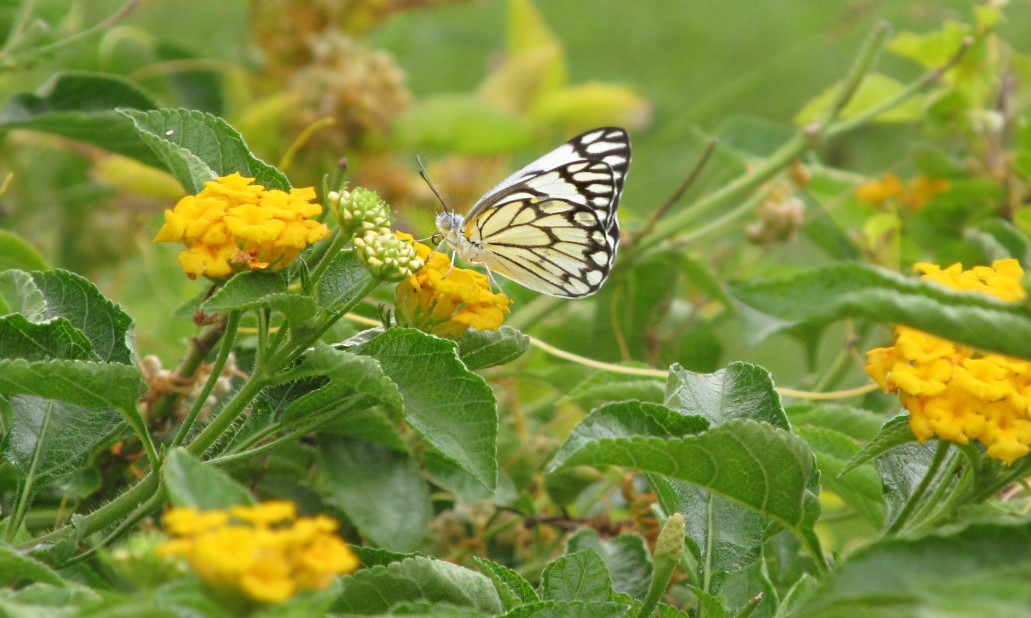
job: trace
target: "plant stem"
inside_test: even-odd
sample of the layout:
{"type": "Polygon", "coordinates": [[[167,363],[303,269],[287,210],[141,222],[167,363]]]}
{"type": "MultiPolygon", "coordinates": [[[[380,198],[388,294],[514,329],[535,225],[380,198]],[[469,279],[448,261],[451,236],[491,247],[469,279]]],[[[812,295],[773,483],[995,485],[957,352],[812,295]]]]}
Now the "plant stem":
{"type": "MultiPolygon", "coordinates": [[[[175,374],[184,379],[189,379],[193,377],[197,369],[226,331],[227,324],[226,320],[220,320],[203,332],[192,337],[190,348],[186,355],[175,370],[175,374]]],[[[169,391],[161,394],[150,408],[149,417],[151,421],[166,418],[181,395],[177,392],[169,391]]]]}
{"type": "Polygon", "coordinates": [[[250,379],[246,381],[241,389],[235,393],[231,399],[212,421],[190,442],[187,448],[190,453],[200,458],[215,443],[246,409],[251,402],[270,381],[260,368],[256,368],[250,379]]]}
{"type": "Polygon", "coordinates": [[[352,237],[346,236],[337,228],[333,233],[332,237],[328,246],[318,263],[311,273],[311,281],[316,285],[334,257],[352,237]]]}
{"type": "Polygon", "coordinates": [[[241,315],[239,311],[231,311],[221,323],[223,333],[221,347],[205,383],[169,446],[169,450],[181,445],[189,434],[204,404],[218,380],[230,354],[236,336],[241,315]]]}
{"type": "Polygon", "coordinates": [[[945,440],[939,440],[938,445],[928,469],[924,477],[907,501],[902,510],[891,525],[886,531],[885,535],[893,535],[898,533],[903,527],[914,510],[921,501],[923,497],[942,464],[948,451],[950,443],[945,440]]]}

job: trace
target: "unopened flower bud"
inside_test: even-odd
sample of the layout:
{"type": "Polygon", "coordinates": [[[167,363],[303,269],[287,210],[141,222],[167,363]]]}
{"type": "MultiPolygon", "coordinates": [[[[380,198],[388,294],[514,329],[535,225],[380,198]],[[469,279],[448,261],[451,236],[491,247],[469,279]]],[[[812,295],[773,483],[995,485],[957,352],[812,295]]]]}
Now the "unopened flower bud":
{"type": "Polygon", "coordinates": [[[417,257],[415,247],[411,244],[403,241],[388,230],[384,233],[368,232],[362,236],[355,238],[353,242],[358,255],[372,274],[387,281],[400,281],[409,277],[422,268],[424,261],[417,257]]]}
{"type": "Polygon", "coordinates": [[[392,220],[389,206],[373,191],[359,187],[352,190],[340,192],[332,191],[328,194],[331,209],[340,227],[344,233],[360,237],[369,233],[380,234],[389,234],[392,220]]]}

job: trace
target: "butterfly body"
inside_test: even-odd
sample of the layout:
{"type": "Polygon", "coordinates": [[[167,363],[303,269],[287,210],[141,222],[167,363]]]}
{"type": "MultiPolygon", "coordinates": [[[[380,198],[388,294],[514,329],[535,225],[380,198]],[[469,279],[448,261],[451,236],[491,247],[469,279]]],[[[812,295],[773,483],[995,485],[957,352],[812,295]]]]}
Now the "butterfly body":
{"type": "Polygon", "coordinates": [[[435,227],[462,260],[481,265],[524,286],[545,294],[567,298],[578,298],[594,294],[608,277],[619,241],[619,229],[616,212],[630,158],[629,140],[625,131],[618,128],[598,128],[578,136],[511,175],[481,197],[465,217],[448,210],[437,215],[435,227]]]}

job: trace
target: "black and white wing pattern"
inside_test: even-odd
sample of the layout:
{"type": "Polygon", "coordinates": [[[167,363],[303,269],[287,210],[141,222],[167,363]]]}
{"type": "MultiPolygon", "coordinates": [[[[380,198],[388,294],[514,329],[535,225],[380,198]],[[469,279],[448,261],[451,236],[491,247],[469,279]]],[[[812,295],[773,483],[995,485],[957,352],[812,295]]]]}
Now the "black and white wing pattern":
{"type": "Polygon", "coordinates": [[[484,264],[491,270],[540,293],[567,298],[578,298],[594,294],[609,276],[619,241],[619,228],[616,212],[631,157],[629,138],[624,129],[609,127],[585,132],[514,173],[493,188],[477,202],[465,217],[462,237],[451,243],[464,259],[484,264]]]}

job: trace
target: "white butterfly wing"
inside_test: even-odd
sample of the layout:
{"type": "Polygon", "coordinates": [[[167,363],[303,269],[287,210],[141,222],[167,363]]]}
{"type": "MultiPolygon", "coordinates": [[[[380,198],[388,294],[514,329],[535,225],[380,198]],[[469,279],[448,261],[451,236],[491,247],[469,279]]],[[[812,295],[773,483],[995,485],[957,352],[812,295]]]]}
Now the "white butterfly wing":
{"type": "Polygon", "coordinates": [[[578,298],[594,294],[608,277],[619,241],[619,229],[616,211],[630,159],[629,140],[625,130],[617,128],[599,128],[580,135],[514,173],[490,190],[476,203],[465,218],[464,236],[477,250],[477,260],[494,272],[541,293],[566,298],[578,298]]]}

